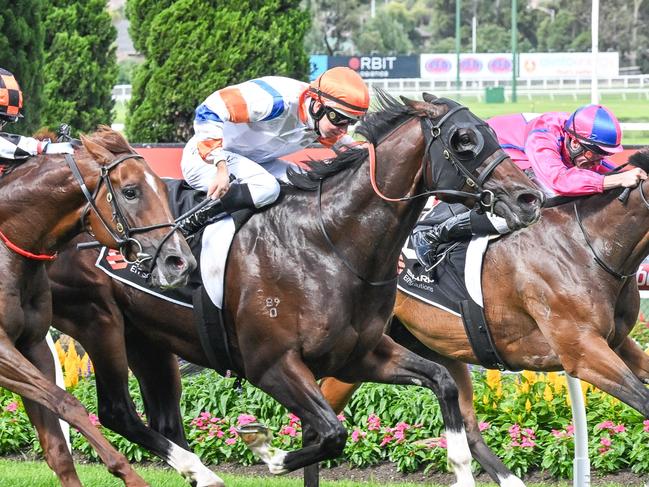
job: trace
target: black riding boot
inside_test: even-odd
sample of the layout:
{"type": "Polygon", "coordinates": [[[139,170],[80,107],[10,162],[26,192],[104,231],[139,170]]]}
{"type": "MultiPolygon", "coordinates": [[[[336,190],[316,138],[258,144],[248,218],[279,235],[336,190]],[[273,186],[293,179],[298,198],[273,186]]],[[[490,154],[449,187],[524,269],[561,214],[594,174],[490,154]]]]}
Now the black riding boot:
{"type": "Polygon", "coordinates": [[[438,249],[441,244],[472,237],[471,211],[467,211],[458,215],[452,217],[440,224],[434,226],[428,230],[424,230],[414,233],[411,238],[417,258],[422,265],[429,269],[437,260],[437,255],[438,249]]]}
{"type": "Polygon", "coordinates": [[[247,220],[256,208],[247,184],[232,184],[230,188],[222,198],[206,205],[191,215],[185,218],[180,224],[179,228],[182,234],[187,237],[196,233],[207,225],[230,215],[235,219],[235,224],[238,228],[247,220]]]}

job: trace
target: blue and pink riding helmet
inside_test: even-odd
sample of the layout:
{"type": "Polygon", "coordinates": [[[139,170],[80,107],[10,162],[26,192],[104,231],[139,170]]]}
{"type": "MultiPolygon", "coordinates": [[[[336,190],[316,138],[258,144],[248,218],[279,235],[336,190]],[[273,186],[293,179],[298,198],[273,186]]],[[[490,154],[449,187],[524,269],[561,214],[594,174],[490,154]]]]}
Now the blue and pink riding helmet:
{"type": "Polygon", "coordinates": [[[595,146],[606,153],[611,154],[619,152],[624,149],[621,145],[622,133],[620,123],[610,110],[601,105],[590,104],[581,107],[571,114],[564,126],[565,130],[574,137],[581,143],[587,146],[595,146]]]}

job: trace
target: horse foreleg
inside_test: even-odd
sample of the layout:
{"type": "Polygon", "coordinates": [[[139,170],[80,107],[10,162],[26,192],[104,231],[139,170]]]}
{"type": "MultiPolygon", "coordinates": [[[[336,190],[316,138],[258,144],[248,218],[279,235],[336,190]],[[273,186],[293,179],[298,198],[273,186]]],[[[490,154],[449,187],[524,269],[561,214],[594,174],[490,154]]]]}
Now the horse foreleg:
{"type": "Polygon", "coordinates": [[[130,331],[127,336],[127,353],[129,367],[137,378],[142,396],[145,412],[150,427],[177,445],[186,450],[190,450],[185,434],[180,406],[180,401],[182,389],[181,380],[177,357],[167,349],[159,348],[135,331],[130,331]]]}
{"type": "Polygon", "coordinates": [[[474,486],[475,482],[471,471],[471,456],[458,399],[458,390],[448,371],[440,365],[427,360],[397,344],[388,335],[383,335],[377,347],[362,358],[360,362],[350,364],[337,378],[347,382],[375,382],[405,385],[416,385],[426,387],[432,390],[438,398],[445,426],[448,449],[448,461],[456,476],[457,481],[455,486],[474,486]]]}
{"type": "MultiPolygon", "coordinates": [[[[107,316],[97,317],[99,325],[93,328],[92,338],[85,337],[83,343],[93,362],[97,387],[99,417],[103,425],[157,455],[183,476],[198,487],[223,487],[223,481],[204,465],[194,453],[177,445],[158,432],[144,424],[138,414],[128,388],[128,370],[126,350],[121,326],[121,318],[113,312],[112,318],[107,316]]],[[[148,354],[146,346],[141,345],[140,353],[154,364],[158,364],[157,359],[148,354]]],[[[164,365],[169,364],[161,359],[161,376],[159,380],[165,381],[164,365]]],[[[140,386],[143,394],[150,389],[140,386]]],[[[148,398],[149,403],[158,399],[148,398]]]]}
{"type": "Polygon", "coordinates": [[[459,400],[470,449],[473,456],[492,479],[502,486],[512,487],[516,486],[521,487],[525,484],[508,469],[486,444],[481,434],[473,403],[473,390],[471,376],[466,364],[433,351],[416,338],[407,328],[404,324],[394,317],[389,335],[396,342],[423,357],[446,367],[457,384],[459,392],[459,400]]]}
{"type": "MultiPolygon", "coordinates": [[[[361,384],[348,384],[331,377],[326,377],[320,381],[320,388],[327,401],[337,414],[341,413],[344,408],[360,385],[361,384]]],[[[304,468],[304,487],[319,487],[319,464],[315,463],[304,468]]],[[[303,445],[307,445],[317,442],[311,429],[304,425],[302,433],[303,445]]]]}
{"type": "Polygon", "coordinates": [[[617,347],[616,352],[639,379],[646,384],[649,383],[649,356],[634,340],[627,336],[619,347],[617,347]]]}
{"type": "Polygon", "coordinates": [[[148,485],[131,467],[125,457],[113,448],[110,444],[90,422],[87,411],[76,398],[56,386],[50,381],[30,362],[17,350],[4,332],[0,329],[0,387],[4,387],[18,394],[47,408],[79,430],[88,440],[110,472],[121,479],[128,487],[143,487],[148,485]]]}
{"type": "MultiPolygon", "coordinates": [[[[82,485],[75,469],[72,457],[58,417],[40,404],[30,399],[23,398],[25,409],[31,422],[36,429],[41,446],[47,463],[57,476],[62,486],[67,487],[81,487],[82,485]]],[[[46,342],[40,342],[23,350],[24,355],[47,377],[53,381],[55,377],[55,363],[46,342]]]]}
{"type": "Polygon", "coordinates": [[[267,430],[254,426],[244,427],[240,433],[242,438],[256,455],[260,457],[268,466],[272,474],[280,474],[295,470],[317,462],[334,458],[342,454],[348,434],[334,412],[324,398],[312,373],[302,360],[298,352],[290,350],[270,367],[265,363],[257,368],[259,374],[255,373],[254,366],[250,368],[251,372],[248,376],[249,381],[269,394],[301,419],[302,425],[310,431],[307,441],[312,443],[296,451],[287,452],[270,446],[270,439],[266,433],[267,430]]]}
{"type": "MultiPolygon", "coordinates": [[[[557,354],[565,371],[572,376],[588,382],[605,392],[617,398],[640,412],[645,418],[649,418],[649,391],[622,359],[608,345],[604,337],[598,334],[586,333],[567,342],[555,340],[551,332],[546,337],[557,354]]],[[[572,323],[556,323],[551,326],[558,330],[563,329],[579,329],[579,325],[572,323]]]]}

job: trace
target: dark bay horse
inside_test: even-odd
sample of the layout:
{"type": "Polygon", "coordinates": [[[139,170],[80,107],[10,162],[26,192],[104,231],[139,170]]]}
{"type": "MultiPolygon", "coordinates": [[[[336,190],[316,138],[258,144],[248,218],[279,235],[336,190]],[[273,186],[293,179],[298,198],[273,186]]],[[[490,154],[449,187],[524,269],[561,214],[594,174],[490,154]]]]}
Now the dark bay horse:
{"type": "MultiPolygon", "coordinates": [[[[65,487],[81,486],[58,421],[59,417],[76,427],[88,440],[112,474],[120,478],[127,486],[142,487],[148,485],[130,466],[123,455],[116,451],[91,423],[83,406],[71,395],[54,385],[54,363],[45,338],[52,319],[52,301],[45,263],[55,257],[54,252],[85,228],[94,229],[96,237],[105,245],[122,247],[124,254],[134,259],[153,254],[169,231],[168,224],[173,221],[167,201],[165,185],[128,145],[121,135],[103,127],[92,136],[82,139],[83,146],[70,155],[46,155],[33,157],[10,171],[0,182],[0,266],[3,278],[0,288],[0,386],[22,395],[27,413],[37,432],[47,462],[65,487]],[[93,202],[86,200],[84,190],[93,202]]],[[[157,255],[154,273],[156,282],[167,285],[183,285],[196,263],[184,239],[175,234],[169,236],[157,255]]],[[[76,285],[72,277],[69,285],[76,285]]]]}
{"type": "MultiPolygon", "coordinates": [[[[376,145],[376,169],[367,160],[367,150],[349,150],[331,161],[313,162],[311,173],[292,176],[295,187],[285,187],[281,202],[254,215],[234,238],[226,275],[224,314],[236,373],[268,393],[303,420],[304,447],[291,453],[269,448],[264,432],[245,434],[250,446],[268,465],[273,473],[282,473],[340,455],[348,435],[321,394],[316,378],[331,375],[342,379],[424,385],[440,396],[450,447],[448,453],[460,486],[473,485],[469,454],[453,381],[445,370],[395,344],[382,332],[393,308],[396,289],[394,278],[399,253],[423,206],[425,198],[388,202],[376,194],[414,196],[433,186],[457,189],[465,185],[466,178],[479,174],[486,190],[492,191],[497,201],[494,207],[514,228],[533,223],[539,216],[542,196],[499,148],[491,130],[464,108],[447,100],[407,101],[404,106],[386,95],[380,95],[383,110],[369,115],[358,130],[376,145]],[[452,166],[458,155],[470,169],[452,166]],[[427,144],[428,130],[436,139],[427,144]]],[[[166,302],[110,279],[92,266],[97,255],[66,253],[49,269],[55,295],[55,325],[81,342],[91,356],[96,372],[100,419],[104,425],[151,450],[200,487],[224,485],[187,450],[177,401],[180,393],[175,354],[199,365],[210,366],[195,329],[191,310],[166,302]],[[151,430],[141,422],[127,393],[127,362],[141,382],[151,430]],[[82,283],[88,302],[80,303],[69,283],[70,278],[82,283]]]]}
{"type": "MultiPolygon", "coordinates": [[[[649,356],[628,335],[637,320],[639,309],[639,294],[635,274],[641,262],[649,253],[649,184],[644,183],[630,193],[627,202],[618,201],[619,189],[543,211],[541,222],[491,243],[485,256],[482,278],[486,318],[491,329],[497,350],[509,367],[515,370],[553,371],[562,370],[612,395],[649,418],[649,391],[642,383],[649,383],[649,356]]],[[[446,366],[459,386],[461,406],[472,452],[476,459],[497,483],[508,486],[522,484],[489,449],[481,436],[473,407],[473,392],[470,374],[464,363],[478,363],[468,341],[461,318],[415,299],[398,291],[390,337],[419,354],[446,366]]],[[[356,387],[329,378],[322,381],[323,393],[336,410],[342,410],[356,387]]],[[[631,156],[630,164],[649,170],[649,149],[631,156]]]]}

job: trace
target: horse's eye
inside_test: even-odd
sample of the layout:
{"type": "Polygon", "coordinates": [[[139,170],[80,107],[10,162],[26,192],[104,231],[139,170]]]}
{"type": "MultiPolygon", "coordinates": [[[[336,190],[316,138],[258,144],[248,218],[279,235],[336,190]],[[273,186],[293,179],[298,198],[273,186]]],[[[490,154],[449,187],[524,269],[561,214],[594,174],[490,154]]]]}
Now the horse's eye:
{"type": "Polygon", "coordinates": [[[136,198],[138,194],[136,188],[131,187],[127,187],[122,189],[122,194],[123,194],[125,198],[131,200],[136,198]]]}
{"type": "Polygon", "coordinates": [[[462,134],[460,138],[460,143],[463,145],[467,145],[471,143],[471,140],[468,134],[462,134]]]}

